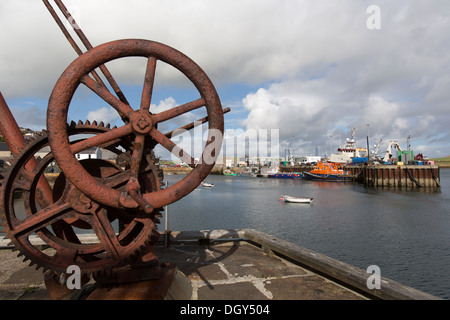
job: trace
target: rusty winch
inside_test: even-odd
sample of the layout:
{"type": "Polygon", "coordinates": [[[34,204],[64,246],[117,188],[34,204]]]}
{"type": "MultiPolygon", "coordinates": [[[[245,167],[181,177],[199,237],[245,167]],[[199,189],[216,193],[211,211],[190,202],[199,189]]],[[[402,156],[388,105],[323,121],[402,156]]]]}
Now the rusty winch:
{"type": "MultiPolygon", "coordinates": [[[[13,163],[0,178],[0,197],[1,223],[8,238],[18,251],[32,264],[56,274],[64,274],[69,266],[77,265],[83,274],[100,277],[124,270],[124,274],[130,274],[130,266],[144,265],[151,278],[158,278],[161,269],[154,251],[154,243],[160,238],[156,227],[164,207],[186,196],[202,182],[215,165],[205,157],[211,157],[209,144],[221,145],[221,136],[212,134],[214,130],[222,134],[224,129],[223,114],[230,110],[222,108],[216,89],[204,71],[186,55],[166,45],[148,40],[136,39],[119,40],[93,47],[60,0],[54,2],[71,24],[76,26],[74,30],[87,49],[84,54],[76,44],[47,0],[42,0],[79,56],[63,71],[50,96],[47,113],[47,129],[31,140],[25,141],[1,94],[0,97],[1,116],[0,129],[14,157],[13,163]],[[159,62],[169,65],[185,76],[195,87],[200,97],[182,105],[154,114],[150,107],[156,68],[159,62]],[[209,135],[200,161],[196,163],[188,153],[177,146],[170,138],[175,135],[174,131],[162,133],[158,128],[158,124],[200,108],[205,108],[208,116],[195,123],[209,122],[209,135]],[[116,110],[122,119],[124,125],[112,127],[103,123],[84,121],[68,123],[68,114],[72,98],[80,87],[87,87],[116,110]],[[140,57],[146,65],[142,93],[139,107],[132,107],[105,65],[109,62],[130,57],[140,57]],[[154,150],[158,144],[184,160],[193,170],[177,183],[169,187],[163,185],[163,173],[159,166],[154,150]],[[76,154],[97,146],[114,154],[115,162],[101,159],[78,159],[76,154]],[[56,166],[62,171],[51,187],[44,174],[56,166]],[[80,231],[93,233],[99,239],[94,243],[84,243],[80,237],[80,231]],[[25,214],[18,214],[14,200],[19,194],[23,197],[25,214]],[[31,236],[38,236],[50,250],[42,250],[30,241],[31,236]],[[98,70],[103,74],[112,89],[110,90],[99,75],[98,70]],[[42,155],[42,150],[49,151],[42,155]]],[[[182,129],[192,129],[196,123],[186,124],[182,129]]],[[[121,278],[114,274],[113,279],[121,278]]]]}

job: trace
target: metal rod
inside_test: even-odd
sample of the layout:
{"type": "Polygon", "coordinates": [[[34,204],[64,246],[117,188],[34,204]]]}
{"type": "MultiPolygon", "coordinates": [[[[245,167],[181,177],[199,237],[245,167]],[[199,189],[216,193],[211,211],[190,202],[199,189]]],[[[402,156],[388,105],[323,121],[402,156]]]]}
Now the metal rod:
{"type": "MultiPolygon", "coordinates": [[[[79,56],[83,54],[82,50],[79,47],[73,38],[64,26],[62,22],[59,18],[56,12],[47,0],[43,0],[44,3],[47,8],[57,24],[60,28],[64,35],[71,45],[75,51],[79,56]]],[[[107,87],[106,86],[95,70],[91,72],[97,82],[101,84],[105,87],[107,87]]]]}
{"type": "MultiPolygon", "coordinates": [[[[168,227],[169,220],[168,215],[168,205],[166,205],[165,208],[165,248],[168,248],[169,244],[169,235],[170,231],[168,227]]],[[[166,189],[167,189],[169,184],[167,180],[165,183],[166,189]]]]}
{"type": "MultiPolygon", "coordinates": [[[[186,125],[181,127],[177,129],[164,134],[169,139],[175,136],[184,132],[184,130],[190,130],[197,126],[202,124],[208,121],[208,117],[204,117],[186,125]]],[[[222,109],[223,114],[230,112],[230,108],[229,107],[222,109]]]]}
{"type": "Polygon", "coordinates": [[[2,116],[0,118],[0,130],[7,144],[9,149],[14,157],[20,154],[25,147],[26,143],[22,133],[5,100],[0,91],[0,112],[2,116]]]}
{"type": "MultiPolygon", "coordinates": [[[[61,0],[54,0],[57,5],[70,24],[71,24],[75,32],[85,46],[87,50],[91,50],[93,47],[75,20],[64,5],[61,0]]],[[[123,102],[129,105],[129,104],[123,93],[116,82],[111,74],[105,65],[100,65],[100,69],[119,98],[123,102]]]]}
{"type": "MultiPolygon", "coordinates": [[[[65,17],[70,24],[77,35],[88,51],[93,48],[93,47],[73,17],[67,9],[61,0],[54,0],[54,1],[65,17]]],[[[58,25],[78,55],[83,54],[81,50],[70,35],[55,12],[52,7],[47,0],[42,0],[48,9],[58,25]]],[[[125,104],[129,105],[129,103],[121,90],[111,74],[105,65],[100,65],[100,69],[115,92],[120,100],[125,104]]],[[[96,76],[94,70],[93,73],[96,80],[104,85],[100,78],[96,76]]]]}
{"type": "MultiPolygon", "coordinates": [[[[0,118],[0,130],[7,144],[9,149],[14,157],[17,158],[26,147],[26,142],[21,131],[4,98],[0,91],[0,114],[2,115],[0,118]]],[[[47,181],[44,176],[41,176],[38,182],[37,187],[38,192],[36,194],[39,203],[41,207],[45,207],[51,203],[52,203],[52,191],[47,181]]],[[[36,167],[37,163],[36,159],[33,156],[25,165],[26,168],[31,171],[36,167]]]]}

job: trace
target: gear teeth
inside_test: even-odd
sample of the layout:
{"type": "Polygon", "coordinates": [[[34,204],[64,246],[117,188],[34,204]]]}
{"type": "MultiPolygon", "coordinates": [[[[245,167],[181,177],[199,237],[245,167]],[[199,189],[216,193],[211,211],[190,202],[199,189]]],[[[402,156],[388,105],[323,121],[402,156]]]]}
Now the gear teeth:
{"type": "MultiPolygon", "coordinates": [[[[82,274],[94,275],[100,272],[111,272],[112,268],[132,262],[133,257],[141,257],[144,250],[151,250],[151,246],[159,240],[160,234],[157,230],[155,223],[160,223],[158,216],[161,209],[157,208],[156,217],[148,221],[147,231],[140,234],[132,241],[137,244],[133,248],[133,252],[128,256],[121,256],[118,261],[110,262],[106,261],[103,267],[106,271],[98,271],[101,270],[98,266],[92,267],[82,268],[82,274]]],[[[23,258],[23,262],[29,262],[29,266],[35,266],[37,271],[39,269],[61,272],[61,267],[57,266],[49,261],[38,256],[27,246],[22,246],[22,243],[12,235],[8,222],[13,216],[13,212],[8,212],[8,208],[2,208],[0,218],[0,225],[4,226],[5,239],[9,240],[12,251],[16,251],[18,257],[23,258]],[[9,234],[12,239],[8,239],[9,234]]],[[[30,140],[11,165],[12,169],[0,173],[0,197],[2,200],[7,198],[12,191],[8,189],[9,184],[8,179],[17,179],[16,172],[25,165],[26,161],[44,146],[48,145],[48,133],[44,129],[41,134],[30,140]]],[[[101,123],[86,121],[84,124],[80,119],[77,125],[74,120],[68,124],[69,134],[88,133],[101,133],[111,129],[111,124],[102,122],[101,123]]],[[[154,157],[153,151],[147,153],[147,159],[151,169],[147,174],[149,175],[148,179],[154,179],[156,190],[160,190],[163,185],[162,181],[163,173],[159,166],[159,160],[154,157]]],[[[125,154],[131,155],[132,151],[131,144],[135,141],[128,136],[119,143],[125,150],[125,154]]],[[[118,127],[113,126],[112,130],[118,127]]]]}
{"type": "Polygon", "coordinates": [[[14,245],[12,241],[8,239],[10,241],[5,245],[8,247],[12,247],[12,251],[18,251],[18,250],[14,245]]]}

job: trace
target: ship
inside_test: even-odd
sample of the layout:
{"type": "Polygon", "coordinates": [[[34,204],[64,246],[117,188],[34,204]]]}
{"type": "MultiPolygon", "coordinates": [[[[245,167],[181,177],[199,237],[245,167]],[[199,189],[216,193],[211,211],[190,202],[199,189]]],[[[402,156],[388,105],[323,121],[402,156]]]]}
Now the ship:
{"type": "Polygon", "coordinates": [[[367,157],[367,149],[363,148],[355,147],[355,135],[356,127],[350,131],[350,138],[346,138],[346,144],[343,146],[338,148],[337,153],[332,153],[328,161],[328,162],[335,163],[341,163],[345,164],[351,162],[353,158],[360,158],[367,157]]]}

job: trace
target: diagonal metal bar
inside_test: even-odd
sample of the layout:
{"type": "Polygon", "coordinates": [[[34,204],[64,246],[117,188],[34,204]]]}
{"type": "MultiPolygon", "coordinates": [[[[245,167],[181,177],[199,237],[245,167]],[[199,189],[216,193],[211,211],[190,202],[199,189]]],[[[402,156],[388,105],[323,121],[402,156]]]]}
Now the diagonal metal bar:
{"type": "MultiPolygon", "coordinates": [[[[164,134],[169,139],[182,133],[185,131],[190,130],[208,121],[208,117],[204,117],[204,118],[199,119],[186,125],[169,132],[164,134]]],[[[222,109],[223,113],[224,114],[230,112],[231,109],[229,107],[222,109]]]]}
{"type": "MultiPolygon", "coordinates": [[[[26,142],[15,119],[10,110],[1,92],[0,93],[0,130],[10,150],[14,157],[18,157],[22,151],[26,146],[26,142]]],[[[38,201],[41,207],[45,207],[52,203],[52,190],[46,179],[42,176],[39,180],[37,186],[38,191],[37,196],[38,201]]],[[[25,166],[27,170],[32,170],[37,166],[37,161],[34,157],[29,160],[25,166]]]]}
{"type": "MultiPolygon", "coordinates": [[[[47,8],[64,35],[71,45],[75,51],[79,56],[83,54],[82,50],[79,47],[62,22],[59,18],[56,12],[50,4],[48,0],[43,0],[44,3],[47,8]]],[[[106,86],[100,77],[94,69],[92,72],[91,72],[95,80],[106,88],[106,86]]]]}
{"type": "Polygon", "coordinates": [[[95,81],[87,75],[84,75],[80,81],[116,110],[123,119],[129,119],[132,113],[133,113],[133,109],[129,105],[124,103],[118,99],[104,86],[95,81]]]}
{"type": "MultiPolygon", "coordinates": [[[[93,47],[73,17],[62,2],[61,0],[54,0],[54,1],[67,20],[71,25],[73,29],[87,50],[91,50],[93,47]]],[[[99,68],[113,89],[119,99],[125,104],[130,105],[126,98],[122,91],[119,87],[117,83],[105,65],[101,65],[99,68]]],[[[65,35],[68,33],[60,21],[56,14],[50,5],[47,0],[43,0],[45,4],[65,35]]],[[[78,49],[75,48],[72,43],[75,43],[71,37],[68,39],[76,51],[80,56],[81,50],[76,46],[78,49]]]]}
{"type": "Polygon", "coordinates": [[[189,165],[190,167],[195,168],[195,160],[186,152],[182,149],[176,144],[159,131],[157,130],[151,130],[150,134],[153,138],[165,148],[173,154],[189,165]]]}
{"type": "Polygon", "coordinates": [[[11,233],[16,237],[20,235],[26,234],[30,234],[46,226],[54,223],[56,219],[61,217],[65,212],[67,210],[71,208],[70,203],[67,202],[57,201],[38,212],[30,216],[23,220],[12,228],[11,233]]]}
{"type": "Polygon", "coordinates": [[[206,105],[206,101],[202,98],[196,100],[176,107],[162,112],[154,115],[153,119],[154,119],[155,123],[163,122],[188,112],[199,108],[206,105]]]}
{"type": "Polygon", "coordinates": [[[126,124],[126,125],[116,128],[111,129],[111,130],[80,141],[75,143],[71,145],[71,153],[75,154],[84,150],[86,150],[92,147],[99,146],[105,143],[125,136],[133,132],[131,124],[126,124]]]}

